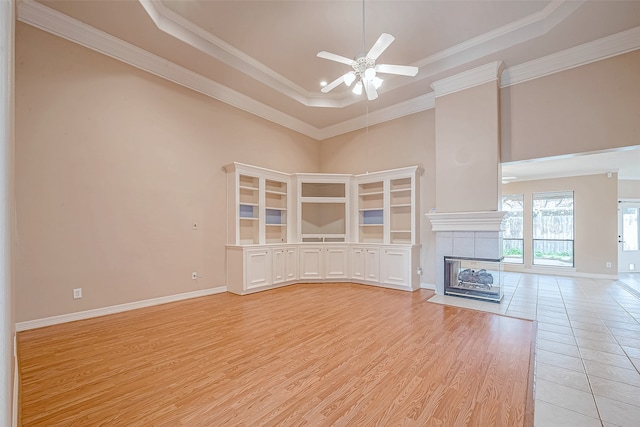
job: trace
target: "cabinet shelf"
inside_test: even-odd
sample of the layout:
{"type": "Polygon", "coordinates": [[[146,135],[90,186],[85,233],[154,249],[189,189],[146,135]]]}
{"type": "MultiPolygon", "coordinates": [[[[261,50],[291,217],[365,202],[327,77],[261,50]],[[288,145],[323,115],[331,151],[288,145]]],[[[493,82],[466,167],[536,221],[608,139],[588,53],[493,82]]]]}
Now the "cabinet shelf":
{"type": "Polygon", "coordinates": [[[344,203],[346,202],[346,198],[344,197],[301,197],[300,200],[301,203],[344,203]]]}
{"type": "Polygon", "coordinates": [[[290,201],[289,194],[291,179],[288,174],[239,163],[234,163],[224,167],[228,175],[228,195],[229,201],[227,241],[231,245],[258,245],[268,243],[288,243],[289,230],[287,224],[287,212],[290,208],[288,204],[290,201]]]}

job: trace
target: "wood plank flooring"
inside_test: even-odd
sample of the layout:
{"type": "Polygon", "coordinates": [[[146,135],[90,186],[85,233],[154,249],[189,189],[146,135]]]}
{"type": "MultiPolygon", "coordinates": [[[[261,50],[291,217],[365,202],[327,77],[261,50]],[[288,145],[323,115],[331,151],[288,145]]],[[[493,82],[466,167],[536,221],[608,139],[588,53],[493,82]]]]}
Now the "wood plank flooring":
{"type": "Polygon", "coordinates": [[[220,294],[18,333],[18,343],[21,384],[21,421],[23,426],[349,426],[516,426],[533,425],[531,406],[533,343],[536,328],[533,322],[425,302],[434,293],[426,290],[407,292],[345,283],[333,284],[301,284],[245,296],[220,294]]]}

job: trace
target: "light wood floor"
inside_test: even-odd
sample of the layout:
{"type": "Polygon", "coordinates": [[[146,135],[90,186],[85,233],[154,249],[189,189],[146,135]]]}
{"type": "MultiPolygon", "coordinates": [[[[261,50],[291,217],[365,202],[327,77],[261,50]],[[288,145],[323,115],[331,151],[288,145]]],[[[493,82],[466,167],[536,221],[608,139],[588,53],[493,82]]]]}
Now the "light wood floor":
{"type": "Polygon", "coordinates": [[[221,294],[18,333],[18,342],[21,383],[21,421],[24,426],[252,426],[275,425],[292,426],[311,425],[387,426],[394,425],[437,426],[532,426],[532,342],[536,339],[534,322],[425,302],[433,293],[424,289],[413,293],[344,283],[340,284],[302,284],[246,296],[221,294]]]}

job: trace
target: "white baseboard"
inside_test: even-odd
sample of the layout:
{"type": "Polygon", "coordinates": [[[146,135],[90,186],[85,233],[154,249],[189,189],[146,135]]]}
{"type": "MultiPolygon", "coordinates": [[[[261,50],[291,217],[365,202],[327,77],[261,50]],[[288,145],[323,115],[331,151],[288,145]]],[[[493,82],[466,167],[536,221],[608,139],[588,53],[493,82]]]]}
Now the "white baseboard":
{"type": "Polygon", "coordinates": [[[220,286],[220,287],[201,290],[145,300],[78,312],[21,322],[17,322],[15,325],[16,332],[48,326],[63,323],[97,317],[156,305],[220,293],[228,291],[226,286],[220,286]]]}
{"type": "Polygon", "coordinates": [[[436,285],[434,284],[426,283],[422,283],[421,281],[420,286],[420,288],[423,289],[436,290],[436,285]]]}
{"type": "Polygon", "coordinates": [[[503,263],[503,271],[529,274],[546,275],[560,276],[586,278],[618,280],[618,274],[601,274],[578,272],[573,268],[561,268],[550,266],[549,267],[541,266],[526,268],[522,266],[513,264],[503,263]]]}

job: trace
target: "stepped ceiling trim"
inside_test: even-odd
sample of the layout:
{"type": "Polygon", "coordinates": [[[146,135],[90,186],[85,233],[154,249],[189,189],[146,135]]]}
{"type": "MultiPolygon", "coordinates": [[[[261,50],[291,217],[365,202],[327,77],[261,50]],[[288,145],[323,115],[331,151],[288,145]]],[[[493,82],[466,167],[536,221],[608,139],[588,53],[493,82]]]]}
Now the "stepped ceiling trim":
{"type": "Polygon", "coordinates": [[[562,51],[518,65],[510,67],[503,72],[501,88],[528,81],[604,59],[636,50],[640,48],[640,26],[607,37],[562,51]]]}
{"type": "MultiPolygon", "coordinates": [[[[239,92],[79,21],[33,0],[18,1],[18,20],[158,76],[315,139],[321,140],[433,108],[436,93],[429,93],[370,113],[323,128],[318,128],[267,105],[239,92]]],[[[258,62],[177,15],[155,0],[139,0],[160,29],[169,29],[174,36],[223,61],[306,105],[339,108],[358,102],[358,98],[321,96],[304,90],[258,62]]],[[[554,0],[540,12],[440,52],[414,64],[421,68],[417,78],[422,79],[447,70],[542,34],[572,13],[582,2],[554,0]]],[[[505,69],[501,78],[501,87],[520,83],[624,53],[640,49],[640,26],[604,38],[505,69]]],[[[447,90],[453,91],[465,88],[478,77],[464,73],[468,78],[453,76],[449,83],[456,81],[461,87],[449,84],[447,90]]],[[[400,79],[390,79],[388,88],[401,87],[400,79]]],[[[492,69],[499,61],[485,66],[492,69]]]]}
{"type": "Polygon", "coordinates": [[[434,89],[436,98],[486,83],[499,79],[503,68],[503,64],[500,60],[458,74],[432,83],[431,87],[434,89]]]}

